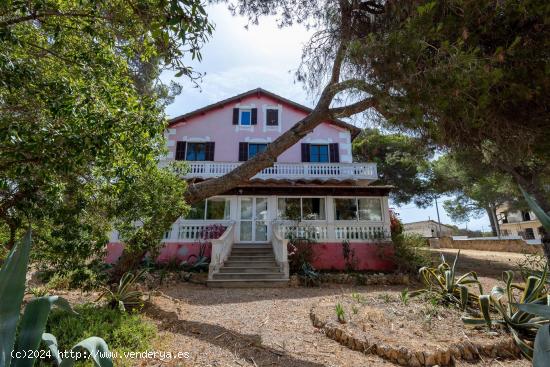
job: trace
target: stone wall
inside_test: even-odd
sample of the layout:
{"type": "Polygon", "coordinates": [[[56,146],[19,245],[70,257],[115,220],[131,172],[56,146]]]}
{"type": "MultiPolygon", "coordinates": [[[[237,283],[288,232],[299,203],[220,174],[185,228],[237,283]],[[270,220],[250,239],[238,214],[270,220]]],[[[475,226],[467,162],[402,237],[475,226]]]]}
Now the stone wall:
{"type": "Polygon", "coordinates": [[[450,236],[437,239],[429,239],[430,247],[433,248],[449,248],[454,249],[475,250],[488,251],[511,252],[537,254],[543,254],[541,245],[531,245],[527,244],[522,240],[512,240],[508,239],[496,240],[483,240],[479,239],[463,240],[453,240],[450,236]]]}

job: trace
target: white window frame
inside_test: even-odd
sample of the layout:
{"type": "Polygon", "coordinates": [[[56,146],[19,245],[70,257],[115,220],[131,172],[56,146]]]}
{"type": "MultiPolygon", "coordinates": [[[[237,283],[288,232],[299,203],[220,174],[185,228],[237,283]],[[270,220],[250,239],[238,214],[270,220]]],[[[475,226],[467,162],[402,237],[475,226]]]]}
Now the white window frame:
{"type": "Polygon", "coordinates": [[[328,204],[327,206],[328,198],[325,196],[318,196],[312,195],[310,196],[276,196],[276,220],[286,221],[290,221],[292,219],[284,219],[279,217],[279,199],[300,199],[300,222],[328,222],[328,204]],[[315,198],[324,199],[324,207],[325,219],[304,219],[303,212],[303,198],[315,198]]]}
{"type": "Polygon", "coordinates": [[[252,126],[252,108],[247,108],[239,107],[239,114],[238,125],[240,126],[247,127],[252,126]],[[243,124],[242,123],[242,113],[244,112],[248,112],[250,115],[250,124],[247,125],[243,124]]]}
{"type": "Polygon", "coordinates": [[[278,104],[279,105],[263,105],[262,112],[263,110],[263,130],[264,132],[269,131],[276,131],[281,132],[282,130],[282,105],[278,104]],[[267,123],[267,111],[268,109],[277,110],[278,112],[278,124],[275,126],[272,125],[268,126],[267,123]]]}
{"type": "Polygon", "coordinates": [[[227,196],[216,196],[205,199],[204,208],[204,214],[202,219],[191,219],[183,218],[182,220],[186,222],[211,222],[230,221],[232,217],[231,218],[232,213],[231,204],[231,197],[227,196]],[[229,215],[228,219],[206,219],[207,216],[208,202],[211,199],[223,199],[227,201],[229,206],[229,215]]]}
{"type": "Polygon", "coordinates": [[[359,221],[374,223],[384,223],[385,219],[384,206],[382,197],[376,196],[332,196],[333,204],[333,212],[332,214],[334,222],[361,222],[359,221]],[[358,203],[359,199],[376,199],[380,202],[381,218],[379,221],[375,220],[367,220],[359,218],[359,207],[358,203]],[[336,215],[335,210],[336,210],[335,199],[355,199],[355,219],[336,219],[336,215]]]}
{"type": "Polygon", "coordinates": [[[257,108],[255,104],[245,105],[236,104],[235,106],[239,111],[237,124],[233,126],[235,126],[235,131],[237,132],[242,130],[247,131],[254,132],[254,126],[256,125],[252,125],[252,111],[253,108],[257,108]],[[242,125],[241,122],[241,111],[244,110],[249,110],[251,115],[250,117],[251,119],[250,121],[251,123],[250,125],[242,125]]]}

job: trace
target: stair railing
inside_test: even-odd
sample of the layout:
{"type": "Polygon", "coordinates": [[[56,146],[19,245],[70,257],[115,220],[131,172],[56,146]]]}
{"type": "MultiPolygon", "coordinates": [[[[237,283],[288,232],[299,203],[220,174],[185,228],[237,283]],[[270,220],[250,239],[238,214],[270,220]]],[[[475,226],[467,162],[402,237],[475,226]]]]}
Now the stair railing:
{"type": "Polygon", "coordinates": [[[211,239],[212,246],[211,261],[209,266],[209,270],[208,279],[211,280],[213,279],[213,274],[218,273],[220,269],[229,256],[233,245],[234,231],[234,223],[230,223],[222,235],[217,239],[211,239]]]}
{"type": "Polygon", "coordinates": [[[286,279],[290,278],[289,277],[288,250],[288,239],[285,239],[282,235],[278,224],[273,222],[272,229],[272,245],[274,254],[278,265],[281,270],[284,274],[286,279]]]}

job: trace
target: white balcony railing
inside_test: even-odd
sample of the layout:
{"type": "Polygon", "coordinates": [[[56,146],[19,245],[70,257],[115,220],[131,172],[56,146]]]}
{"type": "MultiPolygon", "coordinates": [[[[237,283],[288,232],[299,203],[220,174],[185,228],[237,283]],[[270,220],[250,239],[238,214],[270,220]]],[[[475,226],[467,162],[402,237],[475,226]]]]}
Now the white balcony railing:
{"type": "Polygon", "coordinates": [[[324,223],[320,222],[304,223],[279,223],[277,229],[281,237],[286,239],[293,238],[306,238],[321,242],[326,241],[339,241],[347,240],[351,242],[374,241],[380,241],[389,240],[390,236],[389,229],[387,225],[383,223],[364,223],[349,221],[344,222],[324,223]]]}
{"type": "MultiPolygon", "coordinates": [[[[266,168],[252,178],[255,179],[295,179],[346,180],[350,179],[357,180],[377,180],[377,171],[375,163],[275,163],[272,167],[266,168]]],[[[205,179],[219,177],[228,173],[243,163],[241,162],[224,162],[202,161],[187,161],[188,171],[184,173],[183,178],[200,178],[205,179]]]]}

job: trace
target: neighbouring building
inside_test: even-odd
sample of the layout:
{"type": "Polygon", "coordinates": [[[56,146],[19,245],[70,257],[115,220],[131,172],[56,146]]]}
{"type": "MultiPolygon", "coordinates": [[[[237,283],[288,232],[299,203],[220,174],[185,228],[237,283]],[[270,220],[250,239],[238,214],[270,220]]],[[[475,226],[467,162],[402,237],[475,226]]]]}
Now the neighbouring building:
{"type": "MultiPolygon", "coordinates": [[[[298,143],[280,155],[274,165],[261,171],[246,183],[194,205],[186,218],[180,218],[164,236],[164,246],[159,261],[175,257],[184,260],[198,252],[201,240],[216,228],[223,228],[221,236],[209,240],[207,252],[211,257],[209,286],[284,285],[288,279],[288,263],[287,242],[290,237],[306,237],[314,240],[314,268],[344,270],[351,262],[357,270],[388,270],[392,268],[388,194],[391,187],[372,184],[378,179],[376,163],[352,161],[352,140],[361,132],[358,128],[339,120],[327,120],[318,126],[298,143]],[[344,259],[342,242],[349,242],[353,259],[344,259]]],[[[222,176],[260,152],[309,113],[311,109],[260,88],[215,103],[170,120],[166,135],[169,152],[163,164],[172,160],[187,161],[188,171],[182,173],[182,178],[193,183],[222,176]]],[[[116,232],[111,235],[108,261],[115,262],[123,249],[116,232]]]]}
{"type": "Polygon", "coordinates": [[[407,223],[402,224],[404,228],[403,232],[407,234],[418,234],[425,238],[444,237],[448,237],[453,234],[454,228],[445,224],[441,224],[435,221],[431,220],[425,220],[427,221],[422,221],[407,223]],[[438,232],[441,231],[441,233],[438,232]]]}
{"type": "Polygon", "coordinates": [[[518,236],[527,241],[538,240],[542,239],[542,232],[543,228],[541,223],[537,218],[532,211],[524,210],[512,210],[506,203],[497,209],[497,217],[502,237],[503,236],[518,236]]]}

